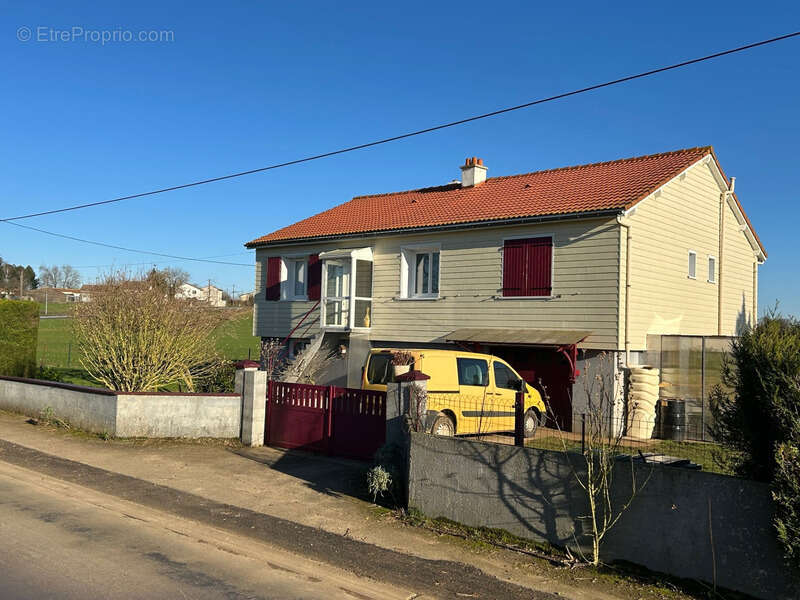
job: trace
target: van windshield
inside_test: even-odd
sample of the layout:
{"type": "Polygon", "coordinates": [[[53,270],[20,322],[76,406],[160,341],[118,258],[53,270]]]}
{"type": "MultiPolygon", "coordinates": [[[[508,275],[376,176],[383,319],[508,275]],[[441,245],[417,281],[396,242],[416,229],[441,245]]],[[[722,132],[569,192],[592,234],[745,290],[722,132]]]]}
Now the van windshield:
{"type": "Polygon", "coordinates": [[[367,370],[367,381],[371,384],[386,384],[392,381],[393,372],[392,361],[392,357],[391,353],[383,353],[379,354],[373,354],[370,358],[367,370]]]}

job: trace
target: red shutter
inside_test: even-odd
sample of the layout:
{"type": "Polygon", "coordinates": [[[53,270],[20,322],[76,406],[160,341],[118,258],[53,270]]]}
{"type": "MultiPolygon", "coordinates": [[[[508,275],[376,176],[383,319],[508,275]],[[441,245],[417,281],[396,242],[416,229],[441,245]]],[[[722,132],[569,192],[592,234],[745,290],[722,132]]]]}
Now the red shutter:
{"type": "Polygon", "coordinates": [[[552,237],[543,237],[524,240],[526,244],[527,281],[525,296],[552,296],[552,237]]]}
{"type": "Polygon", "coordinates": [[[503,269],[503,296],[552,296],[552,237],[547,237],[506,240],[504,244],[503,269]]]}
{"type": "Polygon", "coordinates": [[[321,283],[322,265],[318,254],[311,254],[308,259],[308,299],[313,301],[320,300],[321,294],[321,283]]]}
{"type": "Polygon", "coordinates": [[[265,299],[269,301],[278,301],[280,298],[280,286],[281,258],[279,257],[269,257],[267,263],[267,264],[265,299]]]}
{"type": "Polygon", "coordinates": [[[524,240],[506,240],[504,244],[503,265],[503,281],[502,288],[503,296],[521,296],[526,295],[525,284],[525,266],[526,254],[524,240]]]}

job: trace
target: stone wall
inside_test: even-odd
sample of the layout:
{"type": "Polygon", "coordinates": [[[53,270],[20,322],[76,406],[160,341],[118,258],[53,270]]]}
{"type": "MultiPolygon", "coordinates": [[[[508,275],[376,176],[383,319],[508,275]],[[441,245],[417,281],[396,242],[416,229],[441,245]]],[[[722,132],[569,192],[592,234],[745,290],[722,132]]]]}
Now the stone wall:
{"type": "MultiPolygon", "coordinates": [[[[637,465],[634,472],[638,483],[650,478],[604,542],[604,560],[626,560],[658,572],[713,583],[716,570],[716,585],[766,599],[795,599],[797,587],[789,579],[772,526],[772,504],[766,484],[716,474],[671,467],[637,465]]],[[[579,469],[584,458],[580,455],[411,433],[408,503],[430,517],[444,517],[472,526],[498,527],[520,536],[561,546],[587,550],[588,538],[582,534],[587,524],[582,517],[589,514],[585,492],[577,485],[574,469],[579,469]]],[[[620,462],[615,473],[613,493],[618,501],[629,498],[631,486],[631,464],[620,462]]]]}
{"type": "Polygon", "coordinates": [[[141,393],[126,393],[46,381],[8,377],[0,377],[0,409],[36,416],[46,409],[51,409],[54,416],[82,429],[118,437],[190,437],[236,438],[241,434],[241,394],[141,393]]]}

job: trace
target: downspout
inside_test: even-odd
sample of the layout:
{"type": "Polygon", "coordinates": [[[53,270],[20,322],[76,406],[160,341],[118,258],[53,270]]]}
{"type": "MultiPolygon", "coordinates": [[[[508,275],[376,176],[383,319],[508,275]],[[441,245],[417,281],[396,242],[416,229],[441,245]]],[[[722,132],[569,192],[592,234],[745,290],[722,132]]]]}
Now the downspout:
{"type": "Polygon", "coordinates": [[[752,324],[754,325],[758,323],[758,269],[759,264],[758,260],[754,260],[753,265],[753,283],[752,306],[752,324]]]}
{"type": "Polygon", "coordinates": [[[624,220],[624,215],[621,214],[617,216],[617,222],[625,231],[625,256],[626,260],[624,285],[625,289],[625,297],[624,310],[625,314],[624,321],[624,342],[626,366],[630,366],[630,338],[629,334],[630,328],[630,304],[631,276],[631,243],[630,224],[624,220]]]}
{"type": "Polygon", "coordinates": [[[719,231],[719,244],[717,266],[718,306],[718,318],[717,335],[723,335],[723,279],[725,223],[727,200],[730,195],[732,195],[735,189],[735,182],[736,178],[732,176],[729,188],[720,194],[719,231]]]}

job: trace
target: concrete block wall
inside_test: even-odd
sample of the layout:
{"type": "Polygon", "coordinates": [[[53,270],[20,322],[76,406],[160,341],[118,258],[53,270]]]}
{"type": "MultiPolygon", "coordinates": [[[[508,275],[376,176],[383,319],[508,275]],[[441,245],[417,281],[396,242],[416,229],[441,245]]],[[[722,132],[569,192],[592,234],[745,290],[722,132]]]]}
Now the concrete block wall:
{"type": "Polygon", "coordinates": [[[0,376],[0,409],[36,416],[49,407],[54,415],[84,430],[108,434],[117,437],[153,437],[157,438],[178,437],[196,438],[200,437],[233,438],[240,436],[242,402],[240,394],[142,393],[125,393],[53,382],[0,376]]]}
{"type": "Polygon", "coordinates": [[[52,382],[37,382],[33,380],[9,377],[0,377],[0,409],[16,412],[30,416],[37,416],[48,407],[52,409],[54,415],[79,428],[95,432],[106,432],[114,436],[116,429],[117,398],[115,392],[52,382]]]}
{"type": "Polygon", "coordinates": [[[116,437],[136,437],[237,438],[240,434],[241,412],[241,399],[238,395],[224,394],[119,394],[117,398],[116,437]]]}
{"type": "MultiPolygon", "coordinates": [[[[716,474],[662,466],[636,466],[636,481],[650,479],[604,542],[605,560],[625,560],[661,573],[713,583],[715,571],[717,586],[772,600],[797,598],[797,584],[791,581],[772,527],[772,506],[768,485],[716,474]]],[[[444,517],[469,525],[504,529],[516,535],[561,546],[588,550],[589,539],[582,534],[587,523],[581,517],[590,514],[585,493],[576,483],[573,467],[580,469],[582,455],[571,454],[411,433],[409,476],[409,504],[431,517],[444,517]]],[[[631,463],[620,463],[614,477],[613,493],[618,500],[630,498],[631,463]]]]}

